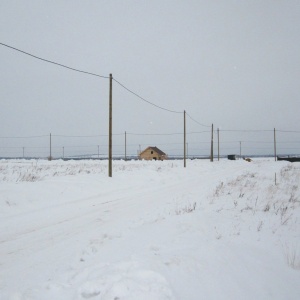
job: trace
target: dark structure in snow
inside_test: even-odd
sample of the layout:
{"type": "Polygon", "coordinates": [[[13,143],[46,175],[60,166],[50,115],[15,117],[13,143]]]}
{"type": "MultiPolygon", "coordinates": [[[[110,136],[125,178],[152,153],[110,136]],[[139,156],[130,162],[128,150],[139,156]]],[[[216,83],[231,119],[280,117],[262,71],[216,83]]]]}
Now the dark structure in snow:
{"type": "Polygon", "coordinates": [[[289,156],[285,157],[281,157],[277,156],[277,160],[279,161],[283,160],[291,162],[300,162],[300,157],[294,157],[296,156],[292,157],[289,156]]]}
{"type": "Polygon", "coordinates": [[[231,160],[236,160],[236,155],[234,154],[230,154],[229,156],[228,154],[228,159],[231,160]]]}

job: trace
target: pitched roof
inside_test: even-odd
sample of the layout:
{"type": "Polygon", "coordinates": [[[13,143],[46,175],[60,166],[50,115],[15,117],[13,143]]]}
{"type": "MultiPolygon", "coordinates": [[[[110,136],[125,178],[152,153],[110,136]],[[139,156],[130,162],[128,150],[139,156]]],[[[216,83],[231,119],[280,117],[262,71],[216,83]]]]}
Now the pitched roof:
{"type": "Polygon", "coordinates": [[[154,151],[160,155],[166,155],[166,153],[165,153],[155,146],[156,147],[150,146],[148,147],[143,151],[139,154],[141,154],[145,152],[146,150],[150,149],[154,151]]]}

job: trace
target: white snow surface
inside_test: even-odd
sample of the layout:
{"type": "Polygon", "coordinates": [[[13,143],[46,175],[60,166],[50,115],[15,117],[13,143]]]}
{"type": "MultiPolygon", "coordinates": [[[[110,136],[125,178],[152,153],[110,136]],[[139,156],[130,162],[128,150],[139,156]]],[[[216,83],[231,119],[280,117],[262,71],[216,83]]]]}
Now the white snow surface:
{"type": "Polygon", "coordinates": [[[300,164],[264,159],[255,159],[251,162],[222,160],[211,162],[204,160],[188,160],[186,169],[181,161],[113,161],[113,178],[108,177],[107,161],[84,161],[0,160],[0,299],[27,300],[110,299],[114,300],[219,299],[300,299],[300,164]]]}

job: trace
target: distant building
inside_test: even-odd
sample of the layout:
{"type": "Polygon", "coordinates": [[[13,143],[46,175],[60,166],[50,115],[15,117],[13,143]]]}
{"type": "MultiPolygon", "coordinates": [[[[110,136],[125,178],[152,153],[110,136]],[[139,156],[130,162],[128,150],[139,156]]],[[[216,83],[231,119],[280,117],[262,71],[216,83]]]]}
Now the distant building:
{"type": "Polygon", "coordinates": [[[139,155],[139,159],[150,160],[164,160],[168,158],[166,153],[165,153],[156,147],[150,147],[149,145],[149,147],[142,151],[139,155]]]}
{"type": "Polygon", "coordinates": [[[277,156],[277,160],[279,161],[283,160],[291,162],[300,162],[300,157],[294,156],[287,156],[281,157],[277,156]]]}
{"type": "Polygon", "coordinates": [[[234,154],[230,154],[229,156],[228,154],[228,159],[231,160],[236,160],[236,155],[234,154]]]}

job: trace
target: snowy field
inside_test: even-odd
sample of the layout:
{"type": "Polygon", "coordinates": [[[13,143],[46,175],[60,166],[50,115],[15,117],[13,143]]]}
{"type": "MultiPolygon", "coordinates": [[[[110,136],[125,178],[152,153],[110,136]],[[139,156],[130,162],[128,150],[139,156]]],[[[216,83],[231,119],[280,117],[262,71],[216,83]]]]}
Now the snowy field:
{"type": "Polygon", "coordinates": [[[201,160],[187,161],[187,168],[183,168],[183,161],[146,162],[136,161],[117,161],[113,163],[113,178],[108,178],[107,161],[58,161],[26,160],[0,161],[0,299],[25,300],[66,300],[70,299],[149,300],[175,299],[179,300],[206,299],[300,299],[300,163],[255,159],[251,162],[225,160],[212,162],[201,160]]]}

